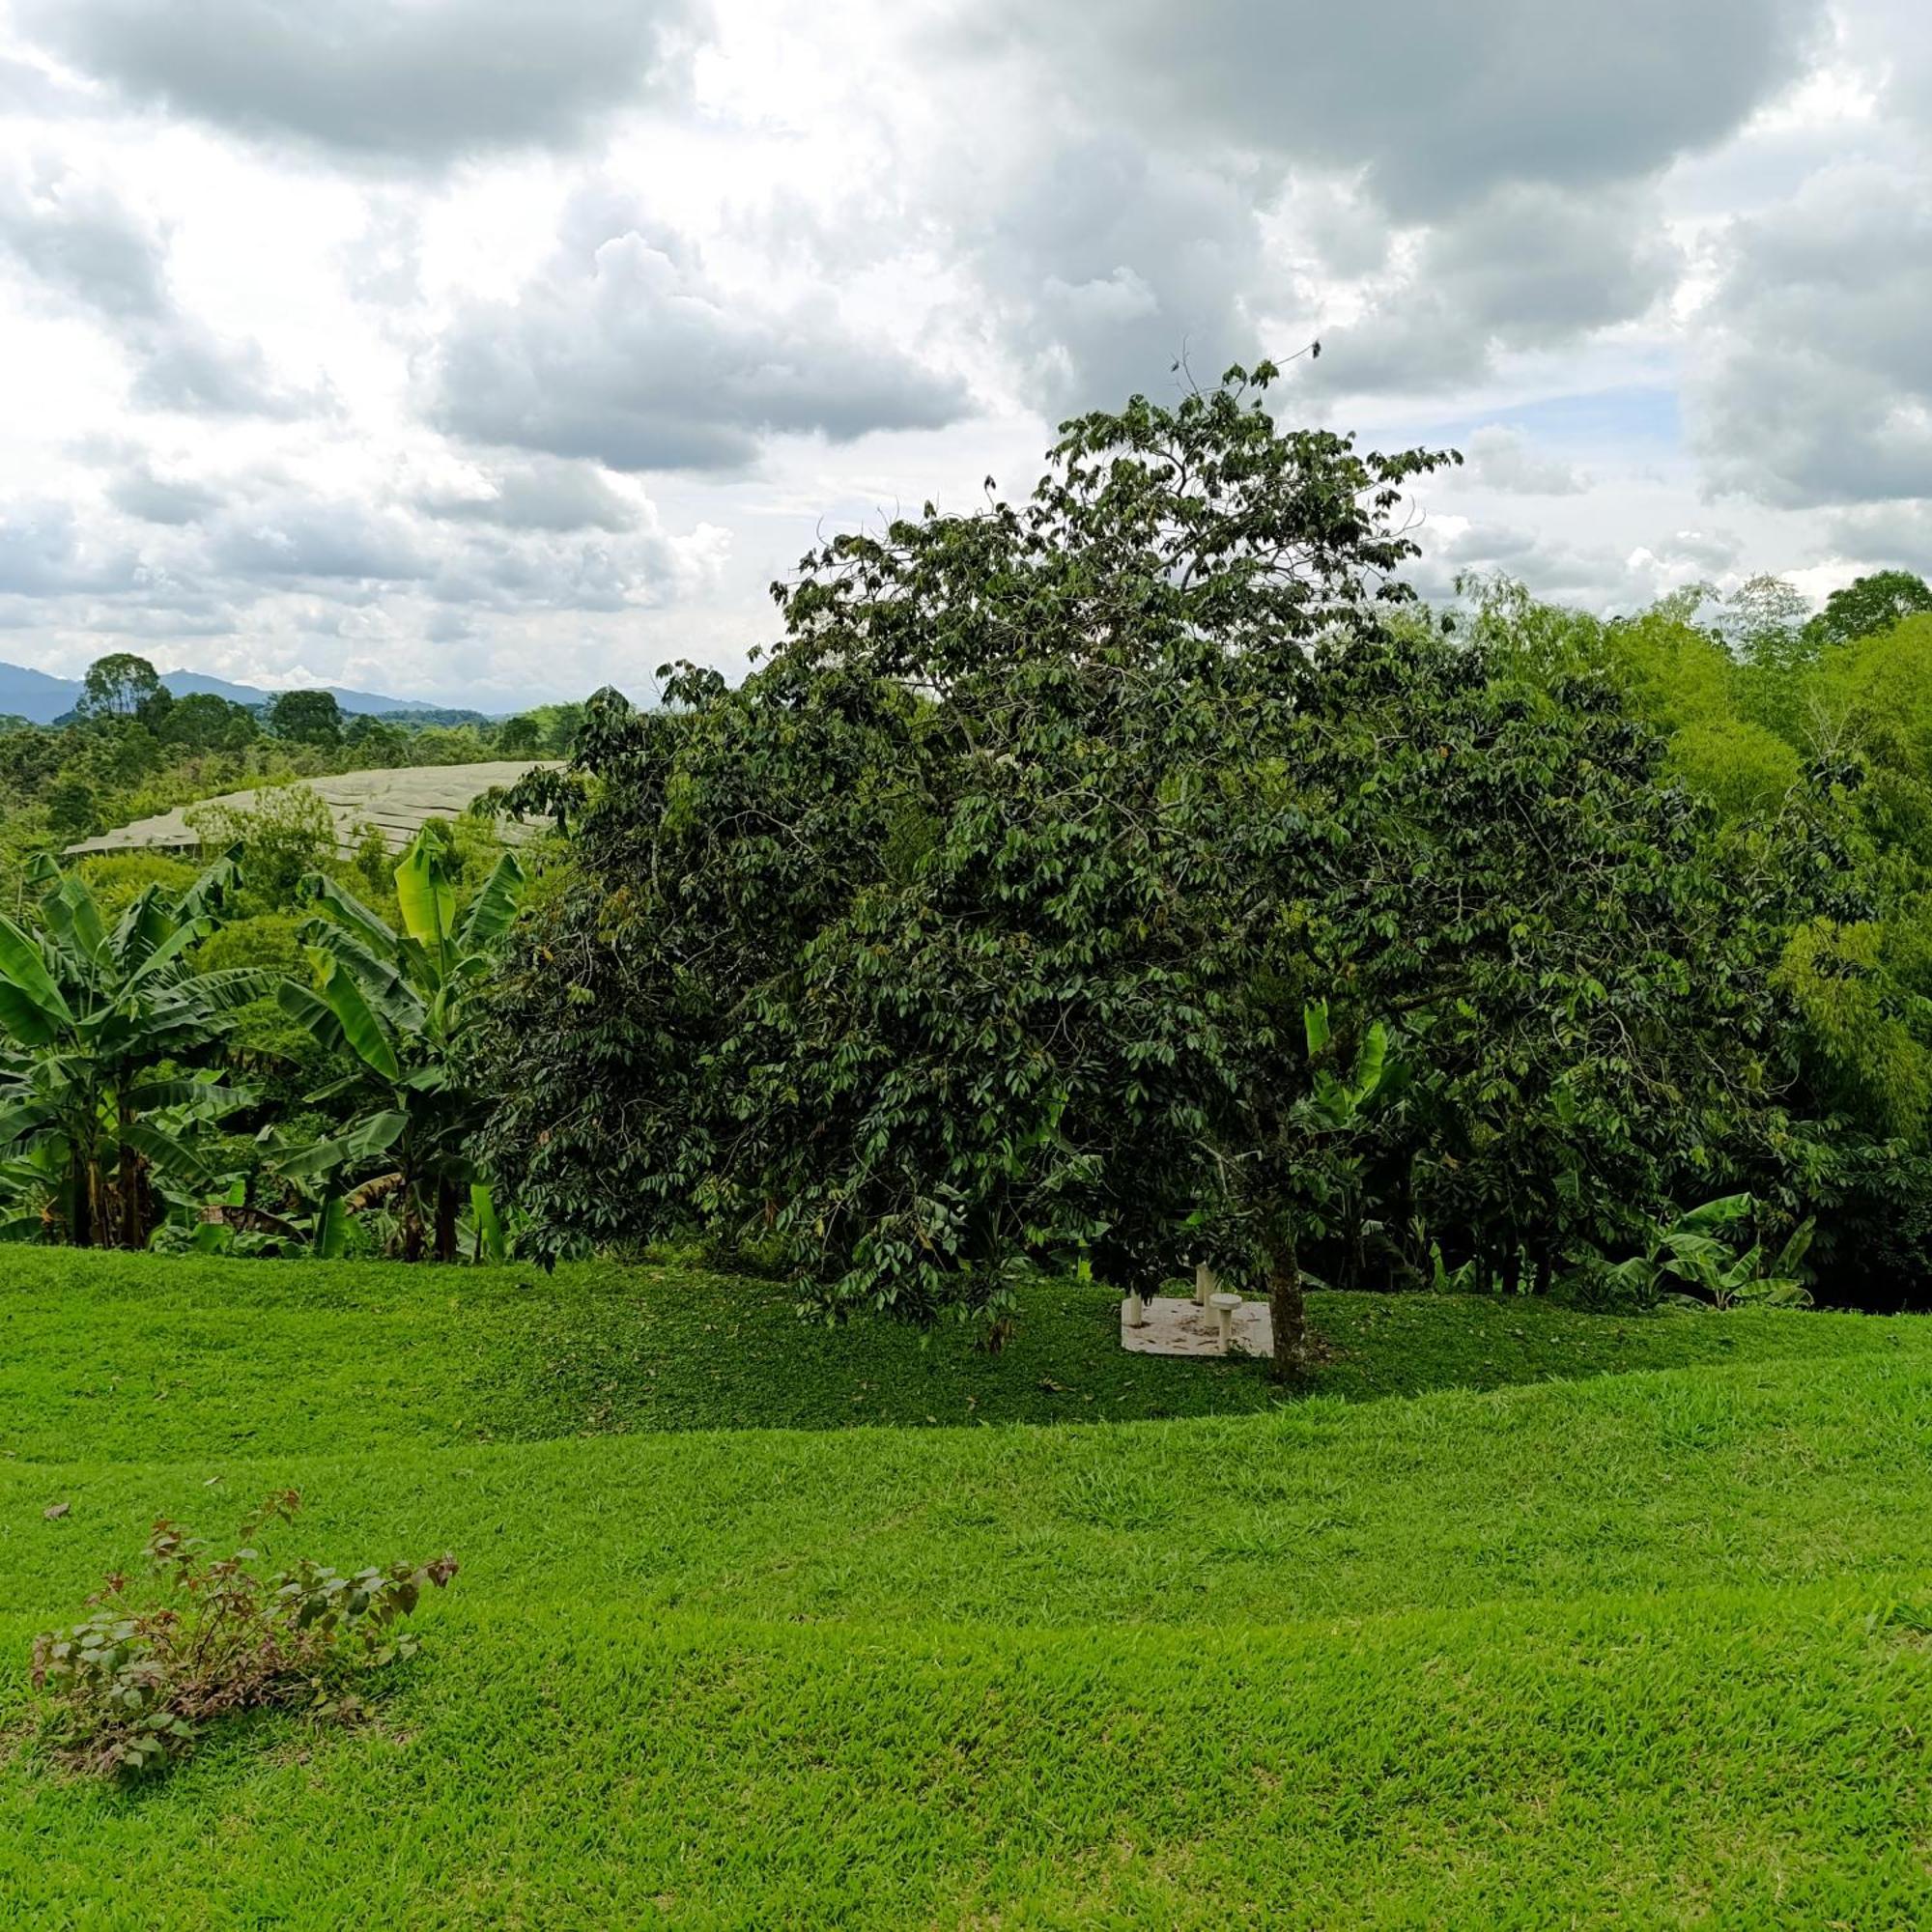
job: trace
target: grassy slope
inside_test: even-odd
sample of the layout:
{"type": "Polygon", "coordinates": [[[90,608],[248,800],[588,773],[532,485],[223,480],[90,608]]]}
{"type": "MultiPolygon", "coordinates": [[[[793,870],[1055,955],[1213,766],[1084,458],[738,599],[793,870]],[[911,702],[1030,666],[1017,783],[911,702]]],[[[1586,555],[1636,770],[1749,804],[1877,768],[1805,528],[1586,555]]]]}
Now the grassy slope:
{"type": "MultiPolygon", "coordinates": [[[[346,1452],[386,1444],[546,1439],[577,1435],[700,1429],[1137,1420],[1266,1410],[1278,1400],[1253,1364],[1159,1360],[1118,1349],[1118,1305],[1106,1293],[1042,1285],[1029,1296],[1019,1339],[997,1359],[976,1350],[958,1330],[928,1337],[876,1321],[831,1329],[796,1321],[781,1289],[685,1268],[566,1267],[553,1281],[519,1270],[437,1272],[378,1264],[242,1264],[30,1250],[0,1250],[0,1456],[161,1460],[207,1451],[346,1452]]],[[[1915,1325],[1827,1312],[1605,1319],[1537,1302],[1336,1294],[1311,1296],[1314,1321],[1333,1351],[1319,1390],[1350,1401],[1716,1362],[1893,1352],[1915,1325]]]]}
{"type": "Polygon", "coordinates": [[[1324,1303],[1340,1391],[1678,1362],[1598,1379],[1086,1428],[846,1430],[855,1391],[895,1420],[1253,1408],[1266,1394],[1252,1373],[1119,1358],[1099,1306],[1059,1295],[1003,1364],[867,1332],[801,1336],[753,1284],[578,1274],[553,1302],[482,1277],[38,1257],[0,1279],[0,1640],[15,1653],[167,1508],[216,1524],[271,1482],[310,1493],[305,1542],[341,1560],[457,1548],[466,1567],[376,1731],[341,1737],[280,1722],[216,1741],[184,1773],[135,1797],[52,1785],[22,1760],[0,1772],[0,1921],[145,1925],[336,1924],[364,1915],[474,1924],[1917,1924],[1932,1914],[1928,1660],[1918,1626],[1932,1620],[1932,1323],[1815,1317],[1613,1321],[1490,1302],[1324,1303]],[[807,1430],[508,1440],[779,1417],[807,1430]],[[735,1319],[746,1365],[712,1380],[717,1337],[735,1319]],[[658,1386],[639,1393],[621,1369],[640,1353],[658,1386]]]}

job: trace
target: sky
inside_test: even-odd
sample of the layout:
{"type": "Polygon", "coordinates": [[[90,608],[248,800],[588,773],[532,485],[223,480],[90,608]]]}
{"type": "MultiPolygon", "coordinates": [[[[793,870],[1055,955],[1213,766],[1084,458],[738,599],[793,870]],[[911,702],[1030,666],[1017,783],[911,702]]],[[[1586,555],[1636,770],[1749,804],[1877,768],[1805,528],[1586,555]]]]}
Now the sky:
{"type": "Polygon", "coordinates": [[[1870,567],[1932,568],[1932,20],[1919,0],[1389,0],[1371,10],[1321,0],[0,0],[0,659],[70,675],[111,649],[272,687],[329,682],[501,711],[614,683],[640,699],[670,658],[737,669],[775,628],[768,586],[830,533],[1032,486],[1058,420],[1321,340],[1273,392],[1283,418],[1358,432],[1367,446],[1455,445],[1468,461],[1416,490],[1417,587],[1446,598],[1462,572],[1505,570],[1550,599],[1626,611],[1689,582],[1781,573],[1815,599],[1870,567]]]}

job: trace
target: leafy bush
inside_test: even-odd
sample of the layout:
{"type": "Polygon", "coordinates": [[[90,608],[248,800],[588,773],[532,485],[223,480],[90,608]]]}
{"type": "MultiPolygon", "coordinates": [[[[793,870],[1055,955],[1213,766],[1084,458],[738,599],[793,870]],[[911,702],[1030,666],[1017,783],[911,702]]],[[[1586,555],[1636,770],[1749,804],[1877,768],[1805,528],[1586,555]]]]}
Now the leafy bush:
{"type": "Polygon", "coordinates": [[[95,1613],[71,1628],[43,1633],[33,1643],[32,1683],[47,1698],[46,1730],[57,1756],[71,1767],[108,1777],[136,1777],[188,1755],[210,1720],[261,1707],[303,1708],[314,1718],[353,1722],[366,1710],[354,1687],[368,1673],[414,1653],[416,1637],[395,1627],[414,1610],[426,1585],[446,1586],[458,1569],[454,1555],[344,1575],[306,1558],[265,1577],[252,1567],[263,1560],[253,1544],[270,1520],[293,1521],[299,1495],[292,1491],[270,1496],[241,1527],[241,1548],[220,1558],[177,1521],[158,1519],[146,1548],[152,1588],[139,1598],[125,1576],[113,1574],[88,1605],[95,1613]]]}
{"type": "Polygon", "coordinates": [[[1775,1259],[1767,1259],[1761,1242],[1739,1254],[1719,1232],[1746,1220],[1755,1205],[1747,1193],[1717,1198],[1653,1227],[1641,1252],[1615,1264],[1602,1264],[1592,1272],[1602,1297],[1609,1300],[1624,1299],[1647,1306],[1658,1300],[1671,1282],[1678,1285],[1672,1298],[1723,1309],[1749,1304],[1787,1307],[1806,1305],[1811,1299],[1798,1273],[1812,1240],[1813,1224],[1807,1220],[1795,1231],[1775,1259]]]}
{"type": "Polygon", "coordinates": [[[209,849],[234,848],[250,891],[268,911],[291,905],[300,879],[334,857],[337,839],[333,816],[320,794],[306,784],[289,782],[263,787],[249,806],[205,804],[186,814],[189,825],[209,849]]]}

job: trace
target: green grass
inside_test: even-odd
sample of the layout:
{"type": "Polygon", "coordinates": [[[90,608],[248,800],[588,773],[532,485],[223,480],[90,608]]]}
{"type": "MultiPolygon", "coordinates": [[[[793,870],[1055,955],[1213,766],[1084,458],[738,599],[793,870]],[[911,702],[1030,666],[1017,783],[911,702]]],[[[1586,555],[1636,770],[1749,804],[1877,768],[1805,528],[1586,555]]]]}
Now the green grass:
{"type": "MultiPolygon", "coordinates": [[[[1118,1300],[1103,1291],[1042,1283],[1028,1295],[1018,1339],[994,1358],[954,1328],[929,1336],[873,1321],[834,1328],[796,1320],[788,1294],[769,1283],[678,1266],[562,1268],[553,1280],[528,1270],[415,1270],[385,1264],[242,1264],[25,1249],[1,1251],[0,1455],[165,1460],[213,1448],[304,1452],[700,1429],[900,1427],[1116,1421],[1258,1412],[1279,1401],[1254,1363],[1162,1360],[1118,1348],[1118,1300]]],[[[1893,1351],[1920,1333],[1918,1324],[1832,1313],[1665,1314],[1611,1320],[1535,1300],[1315,1294],[1311,1312],[1330,1350],[1317,1388],[1350,1401],[1697,1364],[1893,1351]]]]}
{"type": "MultiPolygon", "coordinates": [[[[59,1782],[17,1742],[0,1771],[0,1923],[56,1926],[613,1925],[1921,1925],[1932,1916],[1932,1322],[1817,1315],[1605,1319],[1526,1302],[1322,1297],[1316,1320],[1337,1350],[1315,1396],[1279,1406],[1253,1368],[1124,1357],[1104,1296],[1044,1289],[1004,1359],[875,1328],[801,1330],[768,1286],[680,1270],[580,1270],[557,1278],[24,1254],[0,1273],[0,1649],[67,1615],[161,1509],[220,1529],[270,1485],[303,1489],[302,1547],[346,1563],[455,1548],[465,1569],[422,1617],[427,1642],[360,1733],[273,1719],[231,1726],[163,1783],[130,1794],[59,1782]]],[[[22,1736],[18,1667],[0,1689],[0,1719],[22,1736]]]]}

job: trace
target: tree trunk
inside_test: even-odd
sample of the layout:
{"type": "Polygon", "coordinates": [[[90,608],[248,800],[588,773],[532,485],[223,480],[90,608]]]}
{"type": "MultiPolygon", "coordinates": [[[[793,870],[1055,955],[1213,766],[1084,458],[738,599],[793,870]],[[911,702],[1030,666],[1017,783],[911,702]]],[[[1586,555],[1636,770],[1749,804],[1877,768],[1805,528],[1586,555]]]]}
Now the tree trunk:
{"type": "MultiPolygon", "coordinates": [[[[137,1251],[145,1247],[147,1236],[143,1162],[137,1151],[123,1141],[118,1147],[118,1197],[119,1241],[123,1248],[137,1251]]],[[[117,1110],[124,1124],[130,1119],[124,1103],[117,1110]]]]}
{"type": "Polygon", "coordinates": [[[96,1212],[92,1163],[86,1156],[76,1154],[71,1159],[68,1194],[69,1240],[76,1247],[96,1246],[96,1212]]]}
{"type": "Polygon", "coordinates": [[[1501,1273],[1501,1290],[1504,1294],[1513,1296],[1519,1293],[1520,1288],[1522,1252],[1520,1244],[1514,1240],[1506,1251],[1501,1273]]]}
{"type": "Polygon", "coordinates": [[[458,1193],[455,1183],[447,1179],[440,1178],[437,1184],[434,1259],[440,1263],[453,1263],[458,1259],[457,1248],[458,1193]]]}
{"type": "Polygon", "coordinates": [[[403,1260],[408,1263],[420,1263],[424,1250],[424,1227],[416,1189],[412,1181],[406,1179],[400,1191],[402,1196],[404,1241],[403,1260]]]}
{"type": "Polygon", "coordinates": [[[1293,1233],[1284,1233],[1274,1243],[1270,1259],[1269,1301],[1272,1337],[1271,1378],[1279,1383],[1298,1379],[1305,1370],[1307,1353],[1305,1299],[1297,1251],[1293,1233]]]}

